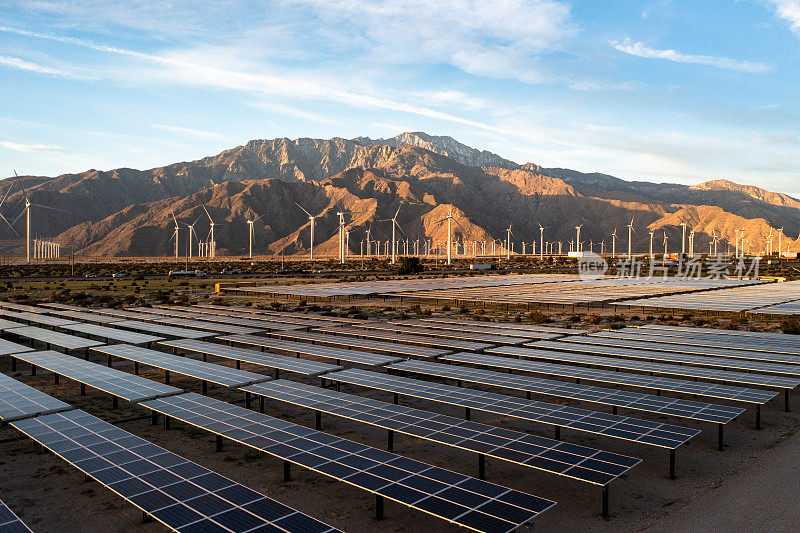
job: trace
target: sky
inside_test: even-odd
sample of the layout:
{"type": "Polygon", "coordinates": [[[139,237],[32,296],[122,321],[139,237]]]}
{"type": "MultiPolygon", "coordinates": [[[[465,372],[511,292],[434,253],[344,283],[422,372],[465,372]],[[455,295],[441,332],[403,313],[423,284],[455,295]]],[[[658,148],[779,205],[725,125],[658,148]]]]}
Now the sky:
{"type": "Polygon", "coordinates": [[[726,179],[800,196],[800,0],[636,1],[483,0],[359,0],[193,1],[3,0],[0,17],[0,175],[47,175],[122,167],[147,168],[204,157],[252,140],[279,137],[389,137],[408,130],[448,136],[521,163],[611,174],[626,179],[693,184],[712,179],[726,179]]]}

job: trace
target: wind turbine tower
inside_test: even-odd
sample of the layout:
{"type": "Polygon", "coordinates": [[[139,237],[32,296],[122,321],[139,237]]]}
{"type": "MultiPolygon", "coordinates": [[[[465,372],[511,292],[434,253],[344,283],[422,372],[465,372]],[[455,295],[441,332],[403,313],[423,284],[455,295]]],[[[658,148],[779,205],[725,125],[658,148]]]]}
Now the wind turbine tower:
{"type": "Polygon", "coordinates": [[[312,215],[304,208],[299,204],[295,202],[296,205],[308,215],[310,222],[310,260],[313,261],[314,237],[314,231],[315,219],[318,215],[316,216],[312,215]]]}

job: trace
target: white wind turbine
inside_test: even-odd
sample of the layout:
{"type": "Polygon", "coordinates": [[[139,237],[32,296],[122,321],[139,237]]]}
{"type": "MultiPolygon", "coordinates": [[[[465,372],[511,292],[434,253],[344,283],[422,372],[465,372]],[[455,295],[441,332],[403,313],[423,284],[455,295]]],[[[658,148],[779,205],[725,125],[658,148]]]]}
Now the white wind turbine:
{"type": "Polygon", "coordinates": [[[652,262],[654,255],[653,250],[654,230],[650,230],[649,233],[650,240],[649,243],[649,253],[651,262],[652,262]]]}
{"type": "MultiPolygon", "coordinates": [[[[780,258],[782,254],[782,236],[784,228],[782,226],[778,231],[778,257],[780,258]]],[[[2,203],[0,203],[1,207],[2,203]]]]}
{"type": "Polygon", "coordinates": [[[687,224],[685,221],[682,221],[680,225],[682,226],[682,234],[681,253],[681,257],[683,257],[685,253],[686,234],[687,224]]]}
{"type": "Polygon", "coordinates": [[[616,258],[615,257],[616,244],[617,234],[617,229],[615,226],[615,228],[612,234],[611,233],[612,239],[612,259],[616,258]]]}
{"type": "Polygon", "coordinates": [[[575,252],[579,252],[581,251],[580,246],[580,233],[582,225],[582,224],[575,227],[576,231],[576,239],[575,244],[576,248],[575,252]]]}
{"type": "MultiPolygon", "coordinates": [[[[208,218],[210,223],[210,229],[209,234],[207,238],[210,242],[210,248],[208,252],[210,258],[214,258],[216,245],[215,238],[215,222],[204,205],[203,207],[204,211],[208,218]]],[[[213,187],[213,181],[212,184],[213,187]]]]}
{"type": "MultiPolygon", "coordinates": [[[[400,229],[401,233],[405,236],[405,233],[399,225],[397,221],[397,217],[402,206],[402,202],[398,207],[397,211],[391,219],[382,219],[381,222],[390,221],[392,224],[392,243],[391,264],[396,264],[396,229],[400,229]]],[[[452,208],[451,213],[447,218],[448,220],[448,264],[450,264],[450,254],[449,250],[450,242],[450,218],[452,218],[452,208]]]]}
{"type": "Polygon", "coordinates": [[[628,225],[628,261],[632,260],[632,234],[634,233],[633,226],[634,217],[632,217],[631,221],[628,225]]]}
{"type": "MultiPolygon", "coordinates": [[[[15,182],[12,182],[7,189],[5,194],[0,202],[0,209],[3,206],[15,182]]],[[[20,236],[16,230],[6,217],[0,213],[0,217],[17,236],[20,236]]],[[[16,176],[16,170],[15,173],[16,176]]]]}
{"type": "Polygon", "coordinates": [[[507,252],[507,260],[510,260],[511,246],[511,238],[513,234],[512,229],[512,225],[510,224],[506,231],[507,231],[507,240],[506,244],[507,252]]]}
{"type": "Polygon", "coordinates": [[[544,247],[543,232],[546,228],[539,224],[540,234],[540,260],[544,259],[543,258],[544,252],[544,247]]]}
{"type": "Polygon", "coordinates": [[[195,224],[202,218],[202,214],[191,224],[185,224],[188,229],[188,234],[187,239],[188,243],[187,248],[187,265],[188,263],[188,259],[192,257],[193,250],[192,249],[192,238],[193,234],[196,235],[194,228],[195,224]]]}
{"type": "Polygon", "coordinates": [[[309,213],[306,209],[302,207],[299,203],[295,202],[296,205],[308,215],[310,222],[310,260],[314,261],[313,260],[314,236],[314,230],[315,220],[319,215],[314,216],[309,213]]]}
{"type": "Polygon", "coordinates": [[[461,227],[466,230],[463,225],[458,222],[453,215],[453,208],[451,207],[448,215],[444,218],[436,222],[436,224],[441,223],[446,220],[447,222],[447,264],[451,266],[452,233],[451,228],[451,222],[454,221],[461,227]]]}
{"type": "Polygon", "coordinates": [[[176,260],[179,256],[179,225],[174,213],[171,209],[171,213],[174,223],[174,231],[172,237],[174,239],[175,243],[174,251],[176,260]]]}
{"type": "Polygon", "coordinates": [[[246,221],[248,225],[249,239],[249,258],[253,258],[253,250],[254,228],[254,223],[265,215],[260,215],[253,219],[247,219],[246,221]]]}
{"type": "Polygon", "coordinates": [[[665,259],[668,254],[668,244],[667,246],[668,239],[665,229],[664,231],[664,236],[663,240],[664,248],[664,253],[665,259]]]}
{"type": "MultiPolygon", "coordinates": [[[[17,216],[11,224],[13,226],[25,213],[26,217],[26,260],[29,264],[31,253],[31,207],[35,207],[57,211],[63,211],[63,210],[40,204],[35,204],[31,202],[24,187],[21,183],[19,185],[25,199],[25,207],[21,213],[17,216]]],[[[19,184],[19,177],[15,170],[15,182],[19,184]]]]}

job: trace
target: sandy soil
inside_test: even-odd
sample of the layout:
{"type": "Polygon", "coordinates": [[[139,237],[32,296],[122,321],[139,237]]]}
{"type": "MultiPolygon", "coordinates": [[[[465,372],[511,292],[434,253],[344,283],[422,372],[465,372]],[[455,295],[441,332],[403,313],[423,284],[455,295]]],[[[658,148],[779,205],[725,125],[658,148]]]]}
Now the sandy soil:
{"type": "MultiPolygon", "coordinates": [[[[600,515],[600,489],[497,460],[487,459],[488,480],[557,501],[558,505],[533,522],[540,531],[713,531],[724,530],[779,531],[797,530],[800,525],[800,463],[797,459],[800,448],[800,398],[792,394],[793,412],[783,412],[781,398],[762,409],[763,430],[755,431],[752,410],[726,427],[726,449],[716,451],[716,428],[707,424],[619,412],[702,428],[704,433],[677,452],[677,480],[668,479],[668,452],[638,445],[563,430],[562,439],[642,458],[643,462],[625,477],[611,483],[611,517],[606,522],[600,515]]],[[[281,462],[243,446],[227,443],[223,452],[214,452],[214,436],[176,423],[170,431],[145,421],[122,424],[125,429],[348,532],[387,531],[456,531],[452,525],[387,501],[385,521],[374,521],[374,499],[367,493],[311,472],[293,468],[294,481],[283,483],[281,462]]],[[[140,512],[54,455],[44,452],[30,440],[0,444],[0,497],[36,531],[71,532],[163,531],[163,527],[155,523],[142,524],[140,512]]],[[[29,377],[27,365],[21,365],[14,377],[104,419],[112,420],[146,414],[141,408],[122,402],[120,409],[112,412],[110,396],[89,389],[87,396],[80,396],[78,384],[64,379],[56,386],[48,372],[29,377]]],[[[477,475],[477,456],[403,436],[395,436],[395,452],[468,474],[477,475]]],[[[322,430],[381,448],[385,446],[385,431],[326,415],[322,430]]],[[[313,427],[311,412],[275,401],[267,401],[267,414],[313,427]]],[[[473,412],[473,420],[547,436],[553,435],[546,427],[473,412]]],[[[456,416],[462,416],[461,410],[427,402],[404,399],[403,404],[456,416]]],[[[200,392],[198,381],[174,375],[172,384],[190,391],[200,392]]],[[[224,400],[240,399],[244,395],[212,386],[209,395],[224,400]]],[[[390,401],[389,394],[344,386],[341,390],[390,401]]],[[[0,440],[20,435],[12,427],[0,427],[0,440]]],[[[163,372],[144,369],[143,376],[163,382],[163,372]]],[[[0,371],[11,374],[9,357],[0,358],[0,371]]],[[[291,379],[317,384],[316,380],[290,375],[291,379]]],[[[132,365],[121,361],[114,366],[132,371],[132,365]]],[[[256,367],[242,365],[243,369],[258,371],[256,367]]]]}

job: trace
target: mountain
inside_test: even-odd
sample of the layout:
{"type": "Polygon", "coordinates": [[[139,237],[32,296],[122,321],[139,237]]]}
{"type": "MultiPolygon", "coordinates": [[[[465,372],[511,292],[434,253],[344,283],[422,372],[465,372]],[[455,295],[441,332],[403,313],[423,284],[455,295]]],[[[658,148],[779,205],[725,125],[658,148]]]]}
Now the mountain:
{"type": "MultiPolygon", "coordinates": [[[[315,215],[315,255],[335,255],[338,248],[338,211],[346,211],[351,250],[358,254],[368,228],[373,240],[386,241],[392,235],[389,220],[400,206],[398,222],[409,239],[446,240],[446,225],[439,222],[452,209],[460,225],[453,225],[458,241],[505,241],[508,224],[514,229],[515,251],[521,251],[519,241],[539,243],[539,224],[546,226],[545,240],[563,242],[565,251],[580,223],[586,246],[604,241],[609,246],[614,228],[627,246],[627,224],[635,218],[634,250],[647,250],[650,231],[667,233],[671,242],[679,243],[682,221],[696,231],[698,247],[706,246],[714,235],[731,240],[741,228],[753,247],[764,248],[771,231],[777,249],[777,228],[784,228],[783,245],[800,231],[800,202],[789,196],[723,180],[708,181],[694,186],[622,180],[606,174],[586,174],[566,169],[542,168],[533,163],[519,164],[487,151],[471,148],[450,137],[413,132],[386,139],[355,138],[254,140],[216,155],[148,170],[120,169],[67,174],[56,177],[29,176],[0,182],[0,187],[9,192],[1,214],[11,219],[24,208],[22,185],[33,203],[56,207],[62,212],[33,208],[33,235],[52,237],[84,254],[116,256],[167,255],[173,251],[174,216],[185,224],[195,223],[196,239],[206,240],[210,225],[204,207],[214,219],[218,254],[245,254],[248,246],[248,219],[264,215],[255,225],[255,254],[308,253],[309,219],[296,203],[315,215]]],[[[6,227],[0,230],[5,253],[20,252],[23,243],[6,227]]],[[[186,227],[180,226],[179,252],[184,255],[188,245],[186,227]]],[[[24,232],[21,220],[15,225],[19,234],[24,232]]]]}

